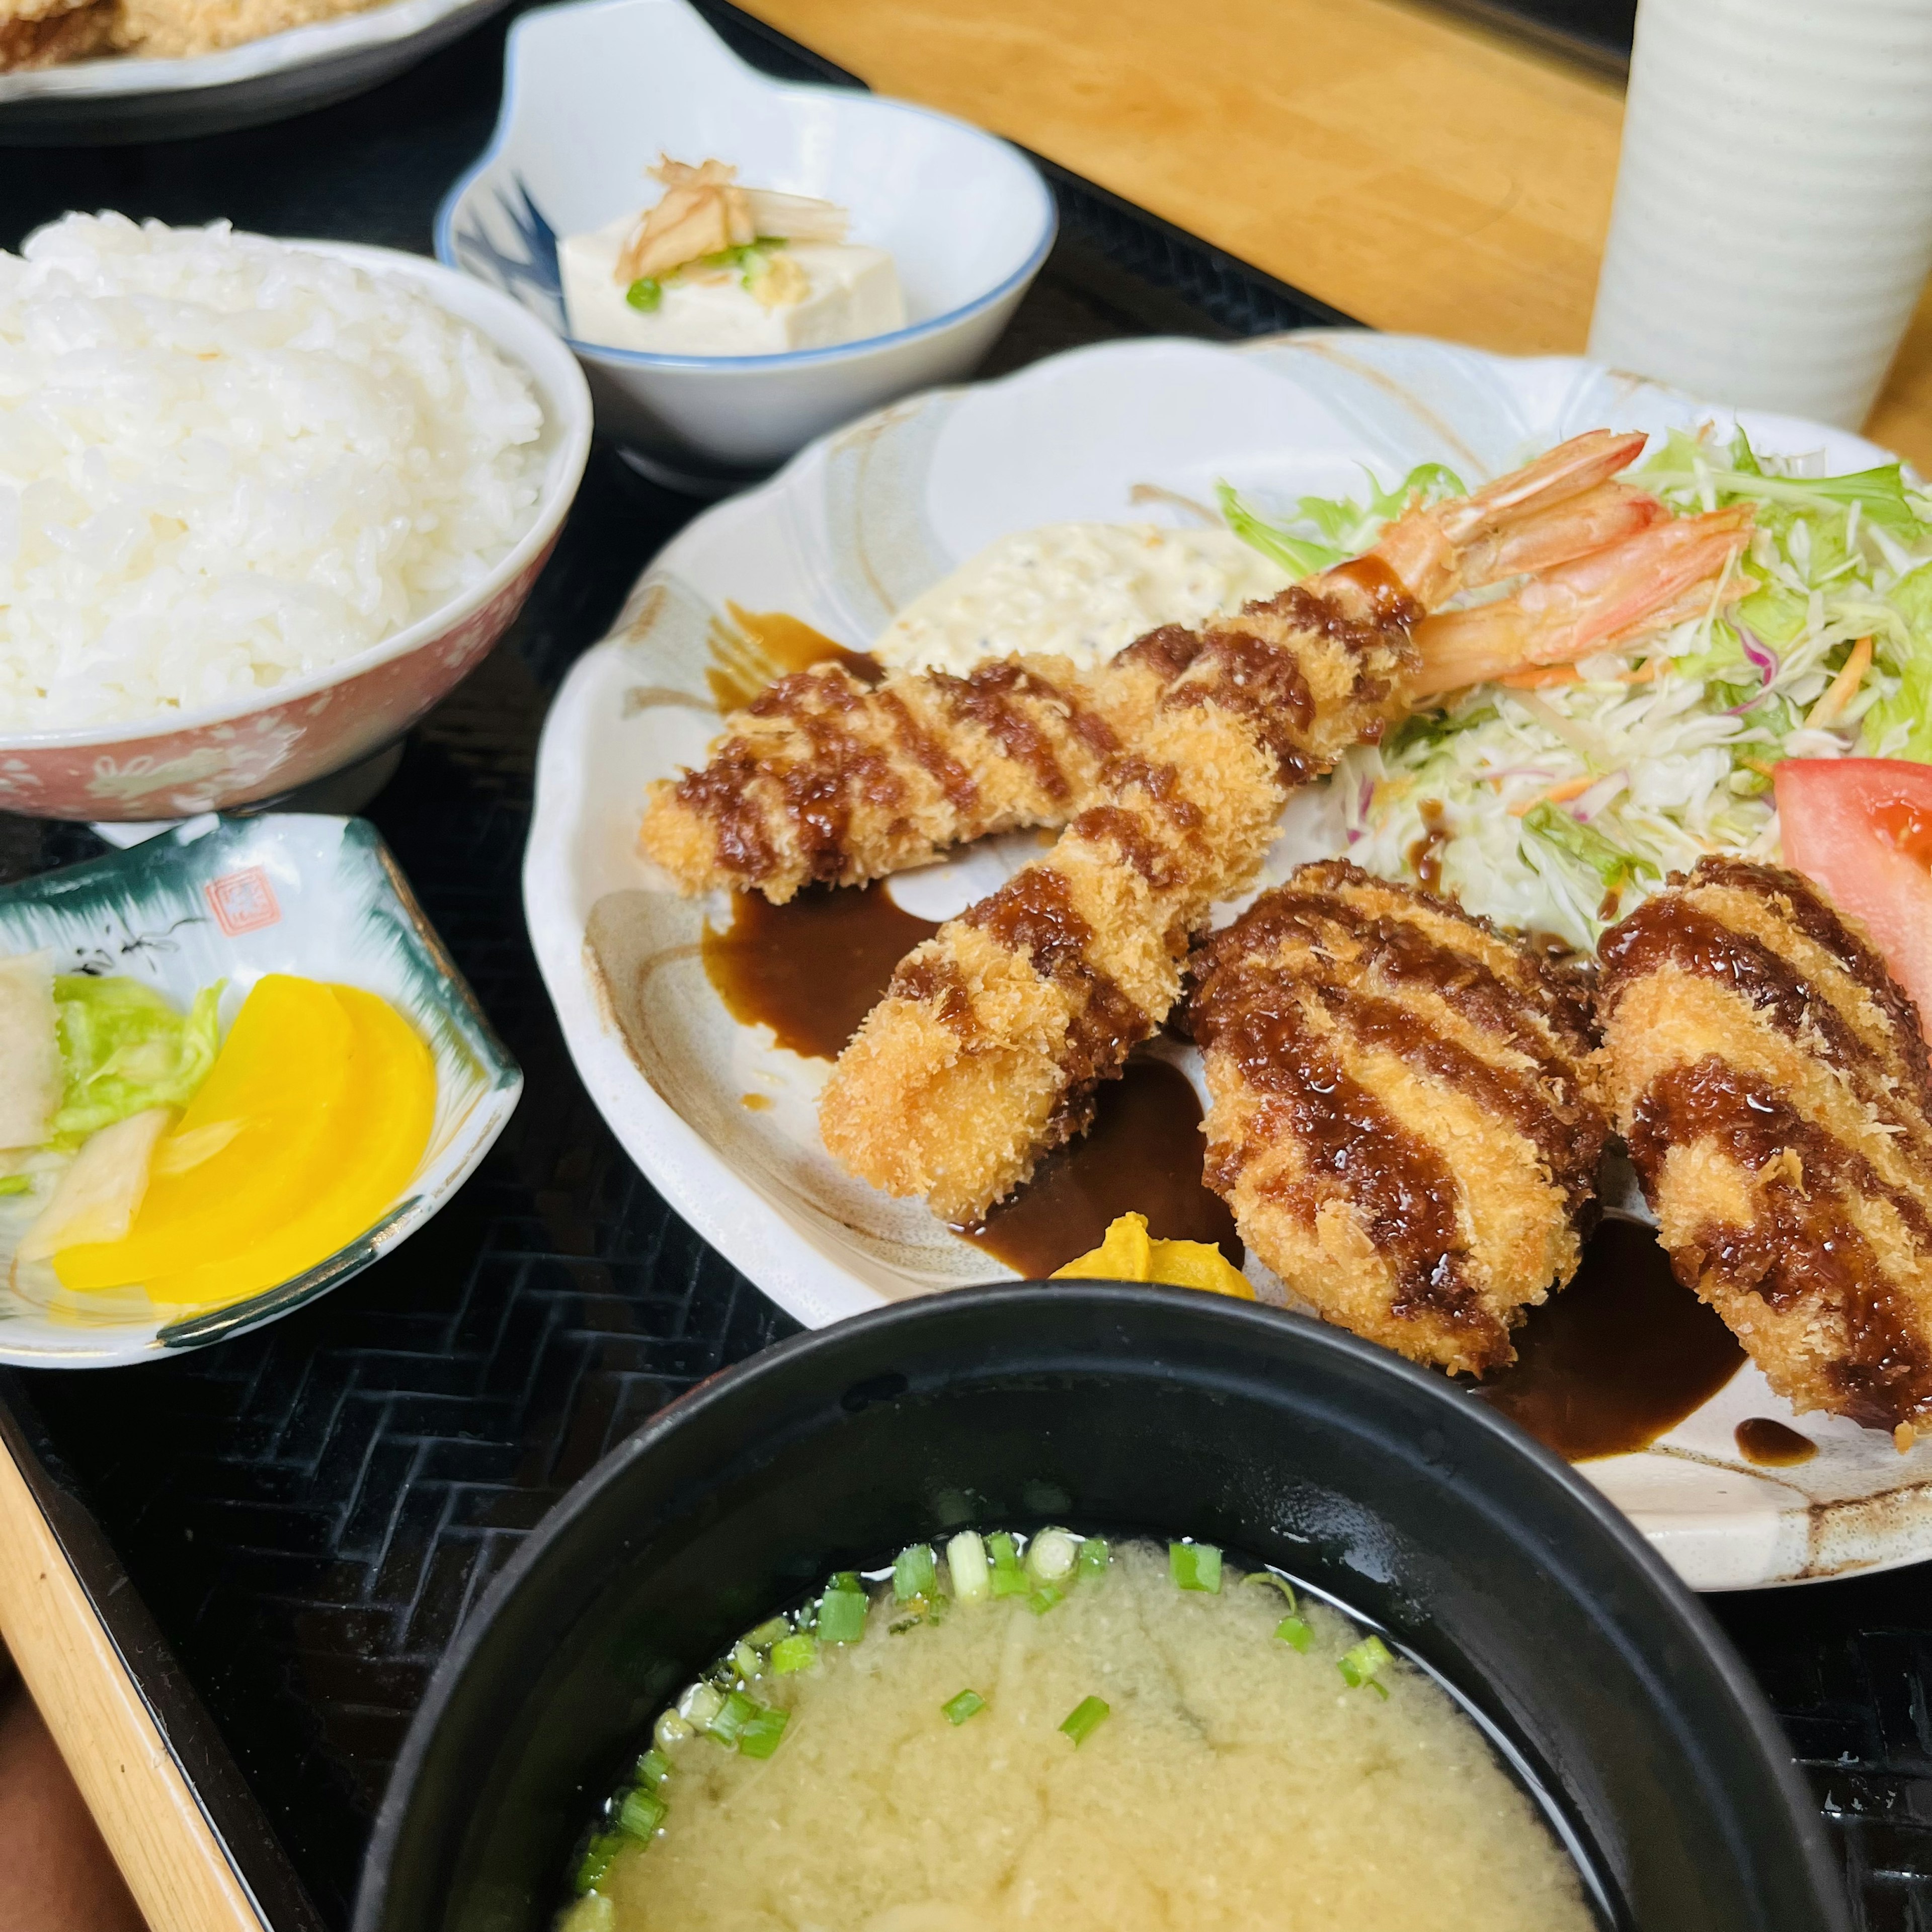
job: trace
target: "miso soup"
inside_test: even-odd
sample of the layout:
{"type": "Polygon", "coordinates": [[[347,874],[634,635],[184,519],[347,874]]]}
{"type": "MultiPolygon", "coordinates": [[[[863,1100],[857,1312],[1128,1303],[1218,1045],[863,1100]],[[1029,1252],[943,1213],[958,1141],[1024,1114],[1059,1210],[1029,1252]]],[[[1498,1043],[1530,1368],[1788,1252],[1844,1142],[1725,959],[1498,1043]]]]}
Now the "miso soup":
{"type": "Polygon", "coordinates": [[[1208,1545],[1106,1544],[1050,1530],[1030,1539],[971,1534],[902,1554],[889,1579],[840,1576],[796,1615],[762,1625],[662,1717],[632,1778],[614,1795],[586,1846],[560,1932],[1583,1932],[1596,1924],[1573,1864],[1476,1725],[1436,1682],[1334,1611],[1266,1571],[1243,1575],[1208,1545]]]}

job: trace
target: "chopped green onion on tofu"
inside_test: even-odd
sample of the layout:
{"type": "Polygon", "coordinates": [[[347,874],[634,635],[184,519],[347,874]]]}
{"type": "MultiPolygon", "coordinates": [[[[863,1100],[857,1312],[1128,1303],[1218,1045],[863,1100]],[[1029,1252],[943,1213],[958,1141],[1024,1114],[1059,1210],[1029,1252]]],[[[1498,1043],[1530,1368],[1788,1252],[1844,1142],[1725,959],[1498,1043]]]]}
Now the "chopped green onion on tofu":
{"type": "Polygon", "coordinates": [[[740,1678],[748,1680],[756,1678],[762,1671],[764,1660],[748,1640],[741,1640],[733,1648],[730,1660],[732,1669],[740,1678]]]}
{"type": "Polygon", "coordinates": [[[986,1708],[986,1701],[974,1690],[967,1688],[940,1706],[942,1712],[953,1726],[960,1726],[986,1708]]]}
{"type": "Polygon", "coordinates": [[[1043,1615],[1064,1600],[1065,1592],[1052,1583],[1042,1583],[1028,1597],[1028,1606],[1037,1616],[1043,1615]]]}
{"type": "Polygon", "coordinates": [[[1110,1715],[1110,1706],[1098,1696],[1089,1696],[1083,1700],[1058,1727],[1071,1738],[1077,1748],[1110,1715]]]}
{"type": "Polygon", "coordinates": [[[668,1751],[689,1740],[694,1734],[694,1727],[674,1708],[662,1712],[654,1724],[652,1734],[655,1747],[661,1751],[668,1751]]]}
{"type": "Polygon", "coordinates": [[[1298,1615],[1289,1615],[1275,1628],[1274,1636],[1300,1652],[1306,1653],[1312,1642],[1313,1634],[1311,1627],[1298,1615]]]}
{"type": "Polygon", "coordinates": [[[654,1790],[669,1776],[671,1768],[670,1761],[661,1750],[654,1748],[646,1751],[637,1761],[633,1773],[634,1779],[646,1788],[654,1790]]]}
{"type": "Polygon", "coordinates": [[[791,1634],[792,1626],[788,1618],[782,1616],[772,1618],[749,1632],[744,1640],[746,1643],[762,1648],[770,1649],[791,1634]]]}
{"type": "Polygon", "coordinates": [[[1077,1574],[1082,1579],[1094,1579],[1105,1574],[1111,1562],[1109,1546],[1106,1539],[1090,1536],[1082,1541],[1077,1564],[1077,1574]]]}
{"type": "Polygon", "coordinates": [[[1169,1544],[1170,1574],[1174,1582],[1182,1589],[1218,1594],[1221,1588],[1222,1552],[1215,1546],[1188,1542],[1175,1542],[1169,1544]]]}

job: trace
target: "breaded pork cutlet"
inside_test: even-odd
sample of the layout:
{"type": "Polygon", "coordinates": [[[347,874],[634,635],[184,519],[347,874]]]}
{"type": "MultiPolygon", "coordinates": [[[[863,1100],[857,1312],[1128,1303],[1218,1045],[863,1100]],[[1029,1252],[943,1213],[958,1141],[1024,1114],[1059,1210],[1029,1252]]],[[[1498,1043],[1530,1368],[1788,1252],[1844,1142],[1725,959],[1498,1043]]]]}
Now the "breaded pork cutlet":
{"type": "Polygon", "coordinates": [[[1230,1204],[1249,1249],[1328,1319],[1417,1360],[1478,1374],[1514,1360],[1510,1329],[1576,1271],[1607,1126],[1594,1092],[1586,989],[1518,942],[1434,896],[1376,878],[1342,861],[1304,866],[1196,952],[1187,1019],[1204,1054],[1210,1096],[1205,1178],[1230,1204]]]}
{"type": "Polygon", "coordinates": [[[117,19],[114,0],[0,0],[0,72],[11,72],[52,67],[109,50],[117,19]]]}
{"type": "Polygon", "coordinates": [[[1719,1312],[1775,1389],[1801,1411],[1822,1410],[1906,1432],[1932,1420],[1932,1087],[1918,1017],[1873,946],[1797,874],[1741,861],[1708,859],[1604,935],[1599,1003],[1606,1091],[1678,1278],[1719,1312]]]}

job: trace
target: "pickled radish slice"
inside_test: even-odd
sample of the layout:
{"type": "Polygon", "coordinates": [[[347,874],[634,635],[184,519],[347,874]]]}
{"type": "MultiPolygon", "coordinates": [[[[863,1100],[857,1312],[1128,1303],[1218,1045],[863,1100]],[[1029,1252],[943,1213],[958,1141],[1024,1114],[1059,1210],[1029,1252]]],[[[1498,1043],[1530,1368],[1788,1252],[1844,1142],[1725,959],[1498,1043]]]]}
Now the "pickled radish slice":
{"type": "Polygon", "coordinates": [[[356,988],[271,974],[249,993],[206,1079],[177,1124],[157,1148],[148,1192],[125,1239],[64,1247],[53,1258],[62,1286],[78,1291],[141,1285],[158,1303],[209,1306],[260,1292],[302,1275],[378,1225],[406,1186],[428,1142],[437,1092],[434,1062],[424,1043],[388,1001],[356,988]]]}
{"type": "Polygon", "coordinates": [[[356,1034],[350,1079],[350,1106],[358,1127],[351,1150],[328,1172],[327,1184],[300,1214],[262,1240],[177,1274],[150,1277],[144,1285],[154,1301],[177,1305],[218,1305],[265,1291],[302,1275],[374,1228],[402,1196],[428,1146],[435,1108],[436,1085],[434,1061],[426,1046],[388,1001],[356,988],[336,986],[332,990],[347,1013],[356,1034]]]}
{"type": "Polygon", "coordinates": [[[124,1240],[64,1249],[55,1263],[63,1286],[76,1291],[130,1285],[192,1267],[268,1235],[304,1210],[352,1146],[358,1124],[348,1106],[352,1026],[332,988],[321,982],[278,974],[264,976],[248,994],[209,1072],[158,1154],[158,1171],[133,1227],[124,1240]],[[238,1121],[240,1130],[214,1156],[178,1172],[166,1152],[168,1141],[238,1121]]]}

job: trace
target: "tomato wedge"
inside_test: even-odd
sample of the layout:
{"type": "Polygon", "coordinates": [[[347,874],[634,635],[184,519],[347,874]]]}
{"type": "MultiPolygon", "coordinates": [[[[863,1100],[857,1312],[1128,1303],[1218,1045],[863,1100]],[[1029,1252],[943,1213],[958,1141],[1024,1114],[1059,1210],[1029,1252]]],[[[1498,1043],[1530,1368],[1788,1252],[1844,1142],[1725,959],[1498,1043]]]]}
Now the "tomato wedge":
{"type": "Polygon", "coordinates": [[[1774,766],[1774,783],[1786,862],[1823,888],[1837,909],[1861,922],[1882,954],[1892,976],[1915,1003],[1924,1032],[1932,1010],[1932,766],[1902,760],[1850,758],[1841,760],[1786,760],[1774,766]]]}

